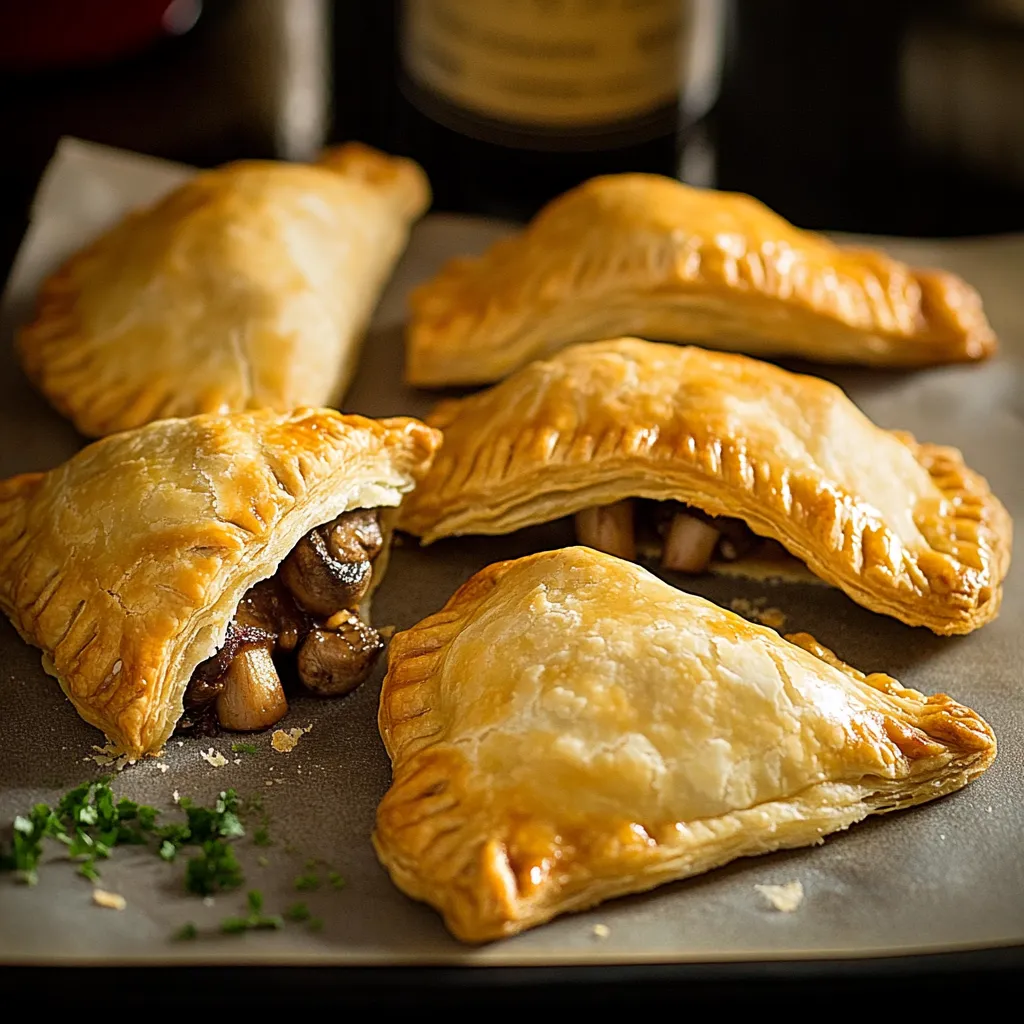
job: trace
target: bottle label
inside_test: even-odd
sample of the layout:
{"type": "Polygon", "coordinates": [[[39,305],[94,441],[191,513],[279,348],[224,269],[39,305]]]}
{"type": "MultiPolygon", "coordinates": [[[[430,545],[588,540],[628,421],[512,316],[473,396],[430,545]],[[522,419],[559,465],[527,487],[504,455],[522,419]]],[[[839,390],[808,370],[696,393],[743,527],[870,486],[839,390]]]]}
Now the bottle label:
{"type": "Polygon", "coordinates": [[[486,122],[515,126],[529,133],[574,132],[592,133],[646,117],[675,104],[680,86],[681,35],[686,5],[680,0],[405,0],[401,34],[401,51],[405,74],[418,92],[486,122]]]}

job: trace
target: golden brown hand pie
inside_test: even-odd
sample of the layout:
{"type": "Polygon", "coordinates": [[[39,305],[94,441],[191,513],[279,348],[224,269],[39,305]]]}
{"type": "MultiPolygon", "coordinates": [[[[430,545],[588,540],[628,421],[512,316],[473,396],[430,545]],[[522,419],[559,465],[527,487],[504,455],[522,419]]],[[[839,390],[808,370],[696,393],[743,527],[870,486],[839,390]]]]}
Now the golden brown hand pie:
{"type": "Polygon", "coordinates": [[[338,404],[355,370],[363,332],[414,221],[428,205],[429,189],[422,171],[410,161],[392,158],[355,143],[329,150],[316,166],[267,161],[239,162],[197,175],[152,207],[133,214],[74,257],[43,284],[34,321],[21,332],[17,346],[26,372],[50,401],[85,435],[99,436],[162,418],[267,407],[287,412],[297,407],[338,404]]]}
{"type": "Polygon", "coordinates": [[[665,567],[697,572],[707,564],[716,545],[724,559],[750,552],[753,534],[777,542],[820,577],[866,607],[942,634],[969,632],[996,616],[1010,556],[1012,527],[1006,510],[956,450],[917,442],[907,434],[878,429],[833,384],[740,356],[628,339],[572,346],[547,361],[535,362],[486,392],[439,404],[427,421],[444,431],[444,446],[423,484],[402,511],[400,526],[427,541],[458,534],[501,534],[576,513],[581,541],[632,558],[634,519],[661,520],[665,567]],[[642,498],[634,507],[619,502],[642,498]]]}
{"type": "Polygon", "coordinates": [[[413,419],[373,420],[307,408],[288,415],[265,411],[162,421],[95,442],[52,472],[21,475],[0,483],[0,606],[26,641],[42,649],[44,668],[56,678],[80,714],[132,757],[159,751],[180,719],[187,696],[195,706],[214,704],[223,725],[238,729],[262,728],[281,716],[286,706],[270,655],[297,655],[303,681],[319,692],[343,692],[380,646],[358,617],[367,611],[370,590],[382,575],[393,511],[426,469],[441,438],[413,419]]]}
{"type": "Polygon", "coordinates": [[[843,664],[804,634],[784,640],[776,633],[670,586],[631,563],[578,546],[492,565],[464,584],[442,611],[392,639],[378,723],[393,766],[393,784],[378,808],[374,842],[380,858],[401,890],[438,908],[458,939],[480,941],[506,936],[602,900],[701,873],[739,857],[811,844],[870,815],[911,806],[959,789],[989,767],[997,749],[991,729],[977,714],[944,695],[927,697],[882,674],[865,675],[843,664]]]}
{"type": "Polygon", "coordinates": [[[455,260],[412,295],[405,375],[410,383],[423,386],[489,383],[568,344],[629,334],[662,341],[689,342],[761,356],[797,356],[828,363],[913,366],[981,359],[994,352],[996,341],[975,290],[950,273],[911,268],[877,251],[841,247],[818,235],[796,229],[749,196],[696,189],[656,175],[626,174],[595,178],[554,201],[518,236],[498,242],[481,258],[455,260]]]}

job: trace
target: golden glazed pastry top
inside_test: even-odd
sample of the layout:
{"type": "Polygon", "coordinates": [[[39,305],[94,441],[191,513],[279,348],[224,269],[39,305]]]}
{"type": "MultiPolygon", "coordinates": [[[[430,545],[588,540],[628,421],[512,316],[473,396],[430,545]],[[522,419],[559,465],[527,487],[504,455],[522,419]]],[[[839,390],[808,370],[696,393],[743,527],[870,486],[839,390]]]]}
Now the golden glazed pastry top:
{"type": "Polygon", "coordinates": [[[702,872],[741,856],[814,843],[868,815],[916,804],[959,788],[986,768],[996,754],[994,736],[980,716],[944,695],[927,697],[882,674],[864,676],[803,635],[784,640],[772,631],[667,585],[636,565],[577,546],[493,565],[474,576],[438,613],[393,638],[380,702],[379,729],[393,764],[394,782],[379,807],[374,842],[382,861],[402,890],[439,908],[454,935],[469,942],[498,938],[613,896],[702,872]]]}
{"type": "Polygon", "coordinates": [[[1013,529],[1008,514],[982,478],[965,466],[958,450],[916,442],[910,435],[878,429],[833,384],[745,357],[629,339],[572,346],[547,361],[537,361],[488,391],[439,404],[427,421],[444,432],[444,445],[426,480],[402,511],[401,526],[427,541],[458,534],[501,534],[630,497],[682,501],[712,515],[743,519],[755,533],[778,541],[816,574],[868,608],[944,634],[968,632],[996,616],[1010,556],[1013,529]]]}
{"type": "Polygon", "coordinates": [[[371,420],[318,409],[283,414],[268,411],[167,420],[97,441],[51,472],[21,475],[0,483],[0,606],[25,640],[43,650],[44,667],[57,678],[80,714],[132,757],[159,751],[182,714],[182,700],[194,668],[220,648],[241,596],[257,581],[270,577],[303,535],[349,509],[397,505],[425,471],[440,440],[438,433],[411,419],[371,420]]]}
{"type": "Polygon", "coordinates": [[[595,178],[550,203],[520,235],[498,242],[482,257],[456,259],[412,295],[405,375],[411,384],[427,386],[492,382],[571,343],[630,334],[663,341],[689,342],[762,356],[798,355],[816,361],[892,366],[924,365],[986,358],[997,345],[975,290],[949,272],[913,269],[877,251],[841,247],[819,235],[797,229],[749,196],[693,188],[658,175],[624,174],[595,178]]]}
{"type": "Polygon", "coordinates": [[[410,226],[430,202],[427,182],[418,166],[354,143],[328,151],[316,166],[249,160],[198,174],[150,208],[132,214],[74,257],[43,283],[34,320],[19,333],[18,349],[25,371],[58,410],[71,419],[82,434],[99,436],[161,418],[269,407],[286,412],[303,405],[331,405],[340,401],[354,372],[362,334],[396,259],[404,248],[410,226]]]}

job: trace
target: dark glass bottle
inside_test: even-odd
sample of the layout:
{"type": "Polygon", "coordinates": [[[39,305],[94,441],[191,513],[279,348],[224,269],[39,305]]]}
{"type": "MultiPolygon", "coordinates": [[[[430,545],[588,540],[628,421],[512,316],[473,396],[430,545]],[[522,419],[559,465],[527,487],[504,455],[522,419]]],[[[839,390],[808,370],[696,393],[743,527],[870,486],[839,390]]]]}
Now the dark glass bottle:
{"type": "MultiPolygon", "coordinates": [[[[674,174],[677,169],[677,137],[681,125],[696,121],[712,103],[717,91],[726,4],[721,0],[502,0],[493,4],[473,0],[394,0],[383,14],[363,14],[362,58],[389,50],[394,84],[369,101],[362,99],[363,123],[352,123],[355,135],[415,158],[425,167],[434,188],[435,208],[525,218],[556,195],[590,177],[604,173],[640,171],[674,174]]],[[[354,104],[346,108],[346,81],[356,70],[338,57],[339,126],[346,116],[358,119],[354,104]]],[[[352,54],[353,24],[343,12],[338,23],[339,43],[352,54]]]]}

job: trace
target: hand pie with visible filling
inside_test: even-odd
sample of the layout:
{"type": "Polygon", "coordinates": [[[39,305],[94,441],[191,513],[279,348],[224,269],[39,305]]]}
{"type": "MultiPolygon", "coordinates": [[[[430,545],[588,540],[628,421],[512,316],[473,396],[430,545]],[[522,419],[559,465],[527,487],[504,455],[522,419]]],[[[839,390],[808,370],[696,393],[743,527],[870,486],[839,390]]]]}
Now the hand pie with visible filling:
{"type": "Polygon", "coordinates": [[[365,678],[383,645],[366,620],[370,595],[383,573],[395,508],[424,473],[440,440],[438,433],[411,419],[374,420],[308,408],[288,415],[265,411],[162,421],[97,441],[49,473],[26,474],[0,482],[0,606],[26,641],[42,649],[44,669],[55,677],[80,714],[130,757],[159,752],[180,720],[200,728],[215,724],[241,731],[267,728],[286,713],[287,701],[279,670],[320,694],[344,694],[365,678]]]}
{"type": "Polygon", "coordinates": [[[497,243],[481,257],[456,259],[412,294],[405,377],[416,386],[493,383],[535,358],[547,356],[568,344],[625,335],[732,350],[758,356],[797,356],[821,362],[897,366],[916,366],[982,359],[993,353],[997,344],[976,291],[950,272],[913,269],[875,250],[840,247],[822,236],[797,229],[749,196],[694,188],[658,175],[624,174],[594,178],[550,203],[521,234],[497,243]]]}
{"type": "Polygon", "coordinates": [[[996,756],[995,736],[979,715],[944,695],[926,696],[883,674],[864,675],[841,662],[805,634],[787,638],[668,585],[634,564],[577,546],[488,566],[463,586],[440,612],[392,638],[379,711],[380,731],[393,764],[393,783],[378,808],[374,841],[379,857],[401,890],[436,907],[458,939],[480,941],[506,936],[603,900],[697,874],[744,856],[811,844],[868,816],[918,804],[957,790],[982,773],[996,756]]]}
{"type": "Polygon", "coordinates": [[[535,362],[489,390],[438,405],[427,421],[444,432],[444,444],[426,479],[402,510],[400,527],[428,541],[459,534],[500,534],[575,514],[580,542],[628,558],[655,554],[668,569],[697,572],[707,567],[785,575],[784,549],[818,576],[869,609],[945,634],[969,632],[996,616],[1010,556],[1012,527],[1009,515],[982,478],[965,466],[960,452],[875,427],[833,384],[745,357],[630,339],[572,346],[548,360],[535,362]]]}
{"type": "Polygon", "coordinates": [[[419,166],[355,143],[328,150],[316,165],[246,160],[196,175],[153,206],[131,215],[75,256],[43,283],[34,320],[20,332],[17,345],[24,370],[52,404],[86,436],[100,436],[162,418],[270,407],[286,413],[300,406],[335,406],[344,395],[356,366],[363,332],[414,222],[429,203],[429,187],[419,166]]]}

